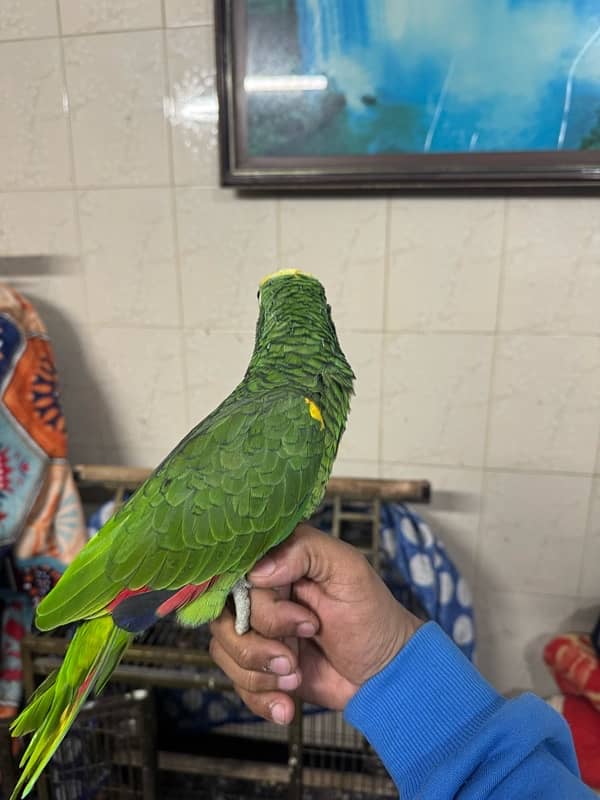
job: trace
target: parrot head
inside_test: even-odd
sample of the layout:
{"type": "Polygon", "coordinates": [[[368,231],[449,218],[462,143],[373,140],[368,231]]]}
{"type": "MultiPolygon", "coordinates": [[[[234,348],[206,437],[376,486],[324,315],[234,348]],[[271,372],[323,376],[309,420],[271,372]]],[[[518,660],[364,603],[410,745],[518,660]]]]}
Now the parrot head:
{"type": "Polygon", "coordinates": [[[314,280],[318,280],[311,274],[297,269],[289,268],[282,269],[269,274],[262,278],[259,285],[261,287],[276,278],[280,278],[288,276],[292,276],[309,278],[314,280]]]}
{"type": "Polygon", "coordinates": [[[297,377],[306,385],[325,371],[338,373],[338,383],[351,393],[354,375],[341,349],[323,286],[314,275],[295,269],[283,269],[264,277],[258,286],[259,314],[256,331],[255,349],[250,367],[251,372],[258,365],[269,365],[281,371],[282,377],[290,378],[297,377]]]}
{"type": "Polygon", "coordinates": [[[257,329],[257,336],[277,323],[284,328],[288,325],[292,331],[297,329],[299,325],[304,325],[307,332],[315,325],[322,327],[319,323],[324,324],[335,333],[330,307],[327,303],[324,289],[318,279],[309,273],[294,269],[283,269],[265,276],[260,282],[258,292],[260,311],[257,329]]]}
{"type": "Polygon", "coordinates": [[[257,326],[257,340],[263,337],[267,332],[277,328],[279,333],[286,332],[291,335],[302,330],[305,335],[324,333],[333,335],[337,341],[330,307],[327,303],[324,288],[317,278],[309,273],[294,269],[283,269],[265,276],[260,282],[258,292],[260,311],[257,326]]]}
{"type": "Polygon", "coordinates": [[[311,274],[297,269],[282,269],[266,276],[259,282],[258,297],[261,307],[269,306],[274,304],[281,304],[284,295],[297,295],[301,293],[311,292],[325,297],[324,290],[318,279],[311,274]]]}

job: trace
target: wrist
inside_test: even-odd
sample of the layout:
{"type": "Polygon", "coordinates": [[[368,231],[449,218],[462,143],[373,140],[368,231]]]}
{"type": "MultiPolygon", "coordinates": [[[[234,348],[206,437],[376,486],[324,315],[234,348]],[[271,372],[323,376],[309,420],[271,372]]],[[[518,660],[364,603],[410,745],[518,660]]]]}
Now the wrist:
{"type": "Polygon", "coordinates": [[[358,688],[387,667],[423,624],[423,620],[418,618],[398,604],[394,614],[393,623],[389,618],[384,621],[384,629],[385,637],[382,642],[376,658],[362,677],[358,688]]]}

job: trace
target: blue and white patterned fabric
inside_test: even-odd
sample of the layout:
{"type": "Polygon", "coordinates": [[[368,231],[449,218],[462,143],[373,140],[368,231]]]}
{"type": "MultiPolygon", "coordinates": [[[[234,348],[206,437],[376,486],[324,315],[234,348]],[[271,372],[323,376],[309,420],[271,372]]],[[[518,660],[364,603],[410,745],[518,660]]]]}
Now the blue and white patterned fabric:
{"type": "Polygon", "coordinates": [[[434,536],[429,527],[417,514],[404,505],[383,504],[381,515],[382,574],[385,580],[395,594],[395,588],[404,580],[430,619],[436,621],[469,659],[473,659],[475,647],[474,615],[470,590],[466,582],[450,559],[442,543],[434,536]]]}

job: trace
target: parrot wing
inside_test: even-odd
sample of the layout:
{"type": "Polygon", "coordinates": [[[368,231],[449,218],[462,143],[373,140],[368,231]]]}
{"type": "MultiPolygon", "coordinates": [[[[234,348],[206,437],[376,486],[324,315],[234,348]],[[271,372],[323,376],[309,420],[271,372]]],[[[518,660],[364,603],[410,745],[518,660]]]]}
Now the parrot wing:
{"type": "Polygon", "coordinates": [[[235,400],[233,396],[194,429],[75,558],[53,590],[43,600],[37,609],[36,624],[41,631],[107,613],[117,598],[143,590],[176,590],[208,581],[226,572],[243,576],[266,551],[289,535],[312,508],[324,451],[324,424],[318,409],[313,401],[289,390],[279,390],[235,400]]]}

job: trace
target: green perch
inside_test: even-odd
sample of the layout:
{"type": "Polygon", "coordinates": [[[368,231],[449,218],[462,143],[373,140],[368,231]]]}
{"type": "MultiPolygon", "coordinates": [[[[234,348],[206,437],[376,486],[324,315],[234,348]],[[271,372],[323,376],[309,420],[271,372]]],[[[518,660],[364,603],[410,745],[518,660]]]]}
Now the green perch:
{"type": "Polygon", "coordinates": [[[72,562],[53,590],[39,603],[35,625],[42,631],[81,621],[60,668],[42,683],[11,727],[12,736],[34,733],[21,762],[22,772],[10,800],[27,796],[72,724],[89,693],[100,693],[135,636],[173,612],[182,626],[197,626],[217,618],[231,592],[236,607],[236,631],[241,635],[249,629],[250,605],[246,575],[266,552],[289,536],[300,521],[308,518],[322,500],[348,414],[354,375],[341,349],[323,288],[316,278],[298,270],[282,270],[264,278],[259,289],[259,311],[254,350],[244,378],[234,391],[186,436],[72,562]]]}

